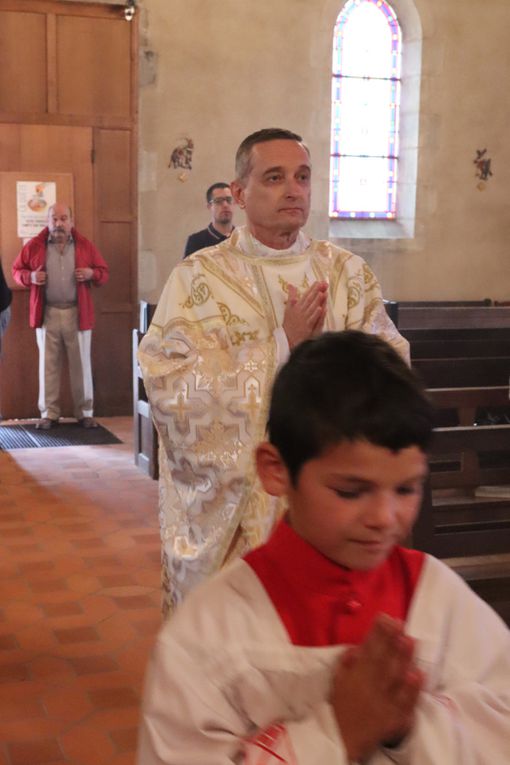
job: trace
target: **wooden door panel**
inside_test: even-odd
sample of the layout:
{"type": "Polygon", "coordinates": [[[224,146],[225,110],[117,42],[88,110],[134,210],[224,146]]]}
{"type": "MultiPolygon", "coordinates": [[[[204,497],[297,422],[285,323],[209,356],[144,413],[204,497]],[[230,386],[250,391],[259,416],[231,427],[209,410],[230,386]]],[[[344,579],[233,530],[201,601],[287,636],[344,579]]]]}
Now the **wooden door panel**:
{"type": "MultiPolygon", "coordinates": [[[[11,321],[2,341],[2,357],[0,361],[0,397],[2,417],[9,419],[35,418],[40,416],[38,408],[38,353],[35,330],[29,327],[29,291],[21,289],[14,292],[11,307],[11,321]]],[[[73,417],[73,409],[68,376],[67,363],[64,362],[62,371],[60,403],[62,417],[73,417]]]]}
{"type": "Polygon", "coordinates": [[[93,371],[95,412],[99,415],[115,416],[128,414],[132,413],[132,394],[131,383],[132,379],[131,360],[131,338],[132,318],[131,311],[125,311],[105,308],[102,312],[97,312],[97,320],[92,339],[92,363],[93,371]]]}
{"type": "Polygon", "coordinates": [[[28,290],[16,290],[13,294],[13,299],[11,305],[11,321],[2,341],[2,357],[0,361],[0,374],[1,412],[3,417],[8,418],[34,417],[39,416],[37,405],[38,391],[38,354],[35,335],[35,331],[29,327],[28,317],[29,313],[29,295],[28,290]]]}
{"type": "MultiPolygon", "coordinates": [[[[65,127],[61,126],[0,124],[0,166],[11,172],[27,172],[26,180],[51,180],[62,174],[72,173],[73,179],[73,193],[69,199],[61,199],[72,204],[74,196],[77,228],[90,239],[94,239],[94,211],[92,154],[92,129],[84,127],[65,127]],[[34,177],[35,172],[41,177],[34,177]]],[[[0,239],[2,250],[2,257],[7,259],[9,267],[22,245],[22,241],[16,236],[5,239],[5,226],[2,226],[2,235],[0,239]]],[[[15,195],[8,209],[11,216],[15,211],[15,195]]],[[[6,214],[6,206],[2,204],[1,214],[6,214]]],[[[11,227],[16,232],[16,225],[11,221],[11,227]]]]}
{"type": "MultiPolygon", "coordinates": [[[[131,412],[131,336],[137,296],[136,241],[136,181],[134,135],[136,120],[136,76],[137,20],[127,25],[120,6],[59,2],[52,0],[0,0],[0,169],[4,171],[47,174],[72,173],[76,228],[102,250],[112,273],[109,283],[95,292],[96,326],[93,335],[93,371],[97,394],[95,408],[97,415],[126,414],[131,412]]],[[[0,410],[5,418],[37,416],[37,377],[38,357],[34,331],[28,327],[28,291],[16,289],[13,300],[13,317],[5,338],[5,350],[0,371],[0,410]]],[[[63,413],[72,412],[66,380],[63,395],[63,413]]]]}
{"type": "Polygon", "coordinates": [[[130,97],[130,24],[117,20],[58,15],[57,20],[57,99],[58,113],[128,116],[131,108],[130,97]]]}
{"type": "Polygon", "coordinates": [[[47,108],[47,66],[46,15],[42,13],[23,13],[5,10],[0,12],[0,102],[2,111],[21,112],[45,112],[47,108]]]}
{"type": "Polygon", "coordinates": [[[74,181],[75,224],[80,232],[89,239],[94,239],[94,203],[92,158],[93,138],[92,128],[86,127],[52,126],[44,125],[21,125],[21,169],[28,169],[35,171],[73,172],[74,181]]]}
{"type": "Polygon", "coordinates": [[[130,254],[131,244],[131,223],[109,223],[101,222],[99,226],[97,244],[110,269],[110,275],[108,283],[101,287],[100,294],[101,305],[112,305],[121,304],[126,305],[131,303],[131,291],[133,278],[130,254]]]}
{"type": "Polygon", "coordinates": [[[19,169],[20,156],[21,152],[21,136],[18,124],[0,124],[0,167],[5,171],[14,171],[19,169]]]}
{"type": "Polygon", "coordinates": [[[96,164],[96,194],[99,219],[103,221],[132,221],[131,186],[131,136],[129,131],[123,130],[108,130],[100,129],[95,132],[94,145],[96,164]]]}

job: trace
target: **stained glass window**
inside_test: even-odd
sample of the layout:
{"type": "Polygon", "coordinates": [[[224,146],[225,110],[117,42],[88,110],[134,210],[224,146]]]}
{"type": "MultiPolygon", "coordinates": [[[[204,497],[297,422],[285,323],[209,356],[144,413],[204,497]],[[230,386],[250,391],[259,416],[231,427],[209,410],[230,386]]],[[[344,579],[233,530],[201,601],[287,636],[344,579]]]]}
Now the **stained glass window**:
{"type": "Polygon", "coordinates": [[[354,219],[395,219],[397,212],[397,193],[400,81],[402,44],[401,31],[395,12],[385,0],[348,0],[337,18],[334,35],[333,55],[331,151],[330,172],[330,217],[354,219]]]}

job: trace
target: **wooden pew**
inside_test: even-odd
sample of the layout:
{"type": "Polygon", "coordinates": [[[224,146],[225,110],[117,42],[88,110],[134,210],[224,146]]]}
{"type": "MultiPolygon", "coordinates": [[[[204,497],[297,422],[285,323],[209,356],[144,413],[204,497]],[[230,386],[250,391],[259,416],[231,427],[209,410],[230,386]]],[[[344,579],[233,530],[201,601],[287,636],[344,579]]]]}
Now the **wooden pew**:
{"type": "Polygon", "coordinates": [[[137,358],[138,346],[149,325],[156,306],[141,300],[140,307],[140,319],[139,328],[133,330],[132,337],[133,404],[134,450],[135,464],[151,477],[156,480],[159,476],[158,459],[158,441],[157,432],[153,424],[149,405],[140,369],[137,358]]]}
{"type": "Polygon", "coordinates": [[[428,393],[436,410],[454,413],[455,421],[451,424],[462,426],[472,426],[477,424],[477,414],[481,407],[494,410],[509,407],[509,388],[507,384],[502,386],[428,388],[428,393]]]}
{"type": "Polygon", "coordinates": [[[393,310],[399,330],[410,342],[412,363],[424,380],[437,411],[437,422],[430,457],[430,479],[426,488],[422,510],[413,534],[413,545],[445,560],[510,623],[510,412],[509,389],[510,363],[510,307],[485,305],[400,305],[393,310]],[[500,424],[484,424],[491,412],[500,424]]]}
{"type": "Polygon", "coordinates": [[[435,429],[430,458],[431,473],[425,491],[421,511],[413,532],[412,545],[441,558],[464,578],[472,588],[493,607],[510,626],[510,425],[439,428],[435,429]]]}
{"type": "Polygon", "coordinates": [[[433,512],[437,509],[437,523],[432,524],[437,537],[435,549],[440,557],[457,554],[476,554],[488,552],[510,552],[510,462],[504,460],[483,460],[483,454],[510,454],[510,425],[439,428],[435,430],[431,454],[431,467],[430,482],[432,491],[437,490],[432,506],[433,512]],[[461,537],[444,540],[442,535],[460,531],[461,537]],[[485,534],[496,528],[502,532],[497,535],[485,534]],[[476,543],[471,532],[481,532],[476,543]],[[491,487],[486,491],[480,487],[491,487]],[[498,486],[502,496],[498,497],[498,486]]]}
{"type": "MultiPolygon", "coordinates": [[[[410,341],[412,365],[421,375],[428,389],[456,389],[455,393],[447,394],[452,402],[457,399],[460,405],[470,399],[472,408],[476,398],[478,408],[501,410],[501,414],[510,414],[510,402],[504,398],[504,389],[508,389],[510,373],[510,306],[432,306],[424,307],[413,305],[399,305],[397,311],[397,325],[400,332],[410,341]],[[490,388],[502,389],[497,391],[490,388]]],[[[450,424],[442,420],[437,424],[450,424]]]]}

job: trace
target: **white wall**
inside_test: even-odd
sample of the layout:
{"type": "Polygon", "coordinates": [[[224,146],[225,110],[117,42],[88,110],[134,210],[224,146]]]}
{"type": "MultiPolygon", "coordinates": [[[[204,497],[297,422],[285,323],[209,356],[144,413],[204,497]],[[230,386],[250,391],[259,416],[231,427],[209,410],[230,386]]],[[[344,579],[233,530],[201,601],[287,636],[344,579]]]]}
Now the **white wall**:
{"type": "MultiPolygon", "coordinates": [[[[269,126],[287,127],[303,135],[311,150],[314,169],[313,206],[307,230],[313,236],[327,238],[329,230],[327,194],[331,43],[332,27],[344,0],[222,0],[141,0],[140,175],[140,297],[156,302],[170,269],[181,257],[187,235],[207,224],[208,214],[203,197],[207,186],[216,181],[233,179],[233,158],[238,144],[250,131],[269,126]],[[194,139],[193,169],[180,181],[180,171],[168,167],[171,150],[185,137],[194,139]]],[[[510,75],[510,2],[506,0],[464,0],[414,0],[423,32],[417,204],[415,237],[397,240],[363,239],[341,240],[342,245],[364,256],[378,274],[386,296],[395,299],[510,299],[510,150],[507,139],[510,107],[507,85],[510,75]],[[487,147],[494,175],[482,191],[478,189],[474,163],[475,150],[487,147]]],[[[394,0],[394,7],[404,14],[410,0],[394,0]]]]}

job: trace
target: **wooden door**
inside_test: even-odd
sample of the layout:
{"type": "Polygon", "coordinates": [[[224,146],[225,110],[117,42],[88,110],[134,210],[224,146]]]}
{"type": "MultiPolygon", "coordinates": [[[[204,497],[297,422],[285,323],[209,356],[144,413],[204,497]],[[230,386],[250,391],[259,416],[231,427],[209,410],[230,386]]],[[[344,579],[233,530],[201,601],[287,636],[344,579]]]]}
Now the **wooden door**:
{"type": "MultiPolygon", "coordinates": [[[[92,344],[96,415],[130,414],[132,405],[131,376],[131,332],[135,322],[137,294],[136,273],[136,23],[124,21],[122,7],[37,0],[0,0],[0,171],[6,171],[45,174],[68,173],[72,175],[76,228],[99,247],[110,268],[110,282],[94,292],[96,322],[92,344]]],[[[11,324],[4,339],[4,352],[0,365],[0,411],[5,418],[37,417],[37,351],[34,331],[28,328],[28,291],[16,287],[13,300],[11,324]]],[[[2,263],[11,263],[22,242],[0,241],[2,263]]],[[[64,391],[65,414],[72,413],[68,393],[64,391]]]]}

